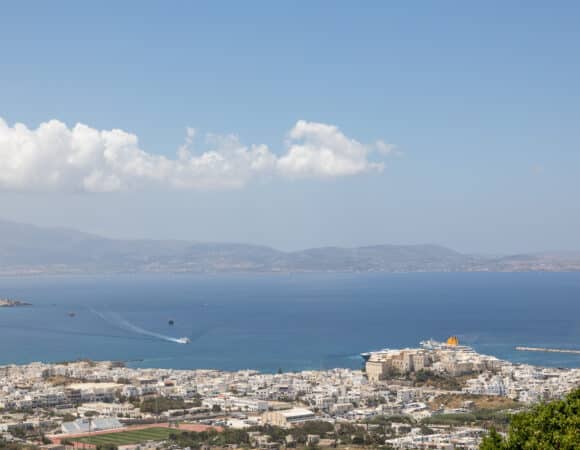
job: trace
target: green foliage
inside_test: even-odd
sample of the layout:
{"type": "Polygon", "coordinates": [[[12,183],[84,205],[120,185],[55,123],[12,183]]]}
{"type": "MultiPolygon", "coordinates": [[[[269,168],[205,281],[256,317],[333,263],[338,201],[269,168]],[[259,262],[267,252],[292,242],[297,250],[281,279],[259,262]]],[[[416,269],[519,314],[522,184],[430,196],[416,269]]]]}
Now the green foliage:
{"type": "Polygon", "coordinates": [[[327,422],[323,421],[309,421],[300,426],[293,429],[291,433],[296,442],[304,444],[307,440],[307,435],[316,435],[323,436],[327,433],[332,432],[334,429],[333,425],[327,422]]]}
{"type": "Polygon", "coordinates": [[[383,444],[386,437],[385,431],[382,426],[377,430],[370,432],[363,427],[352,423],[344,423],[336,424],[336,433],[334,426],[330,423],[323,421],[311,421],[291,429],[286,429],[269,425],[249,428],[250,431],[259,431],[267,435],[271,436],[273,442],[284,443],[287,435],[292,435],[299,448],[313,448],[310,446],[306,446],[307,439],[307,435],[314,434],[321,436],[321,438],[336,438],[344,444],[363,445],[367,445],[374,449],[378,448],[391,449],[383,444]]]}
{"type": "Polygon", "coordinates": [[[219,406],[221,405],[215,404],[214,404],[211,409],[212,412],[214,413],[218,413],[222,411],[221,407],[219,406]]]}
{"type": "Polygon", "coordinates": [[[183,409],[188,408],[193,406],[191,404],[187,404],[184,400],[180,399],[173,399],[162,397],[158,397],[154,398],[149,398],[145,399],[137,405],[141,410],[142,412],[155,413],[159,413],[174,409],[183,409]]]}
{"type": "Polygon", "coordinates": [[[422,424],[420,427],[420,431],[422,435],[430,435],[435,434],[435,431],[427,426],[422,424]]]}
{"type": "Polygon", "coordinates": [[[480,450],[499,450],[503,448],[503,442],[504,444],[503,438],[493,427],[488,434],[483,440],[480,446],[480,450]]]}
{"type": "Polygon", "coordinates": [[[297,428],[309,434],[316,434],[322,436],[327,433],[333,431],[334,428],[333,425],[328,422],[315,420],[316,421],[310,421],[306,422],[301,426],[297,428]]]}
{"type": "Polygon", "coordinates": [[[514,415],[511,419],[507,439],[503,439],[493,431],[484,439],[480,448],[486,450],[527,450],[546,449],[575,450],[580,449],[580,388],[569,394],[565,399],[535,406],[532,410],[514,415]]]}
{"type": "Polygon", "coordinates": [[[469,424],[475,422],[476,418],[474,414],[468,413],[459,413],[457,414],[438,414],[427,418],[422,421],[424,424],[439,425],[444,425],[457,426],[469,424]]]}
{"type": "Polygon", "coordinates": [[[415,377],[416,381],[422,383],[426,382],[429,378],[433,376],[433,372],[426,370],[422,369],[417,372],[416,371],[415,377]]]}
{"type": "Polygon", "coordinates": [[[504,409],[480,409],[469,413],[443,414],[438,414],[427,418],[422,421],[423,424],[458,426],[472,424],[481,424],[484,422],[495,427],[505,429],[510,419],[511,415],[504,409]]]}
{"type": "Polygon", "coordinates": [[[274,442],[282,442],[285,440],[286,436],[290,434],[290,430],[276,426],[270,425],[266,425],[259,427],[252,427],[249,431],[259,431],[265,434],[270,436],[274,442]]]}
{"type": "Polygon", "coordinates": [[[192,432],[177,432],[170,435],[169,438],[177,447],[182,448],[190,447],[191,448],[198,448],[202,445],[220,446],[221,447],[229,445],[236,445],[244,447],[249,445],[249,436],[247,432],[243,430],[231,429],[226,429],[221,432],[217,432],[216,430],[211,429],[200,433],[192,432]]]}
{"type": "Polygon", "coordinates": [[[25,439],[26,437],[26,429],[22,426],[18,426],[10,429],[10,434],[11,434],[15,437],[22,439],[25,439]]]}
{"type": "Polygon", "coordinates": [[[388,367],[383,372],[383,378],[385,379],[389,379],[398,378],[402,376],[402,373],[398,370],[396,368],[388,367]]]}
{"type": "Polygon", "coordinates": [[[64,422],[71,422],[77,419],[78,418],[74,415],[69,413],[67,413],[62,416],[63,423],[64,422]]]}
{"type": "Polygon", "coordinates": [[[427,385],[450,391],[456,391],[461,390],[462,386],[456,377],[447,375],[437,374],[429,370],[421,369],[413,374],[409,374],[409,378],[414,380],[415,384],[419,386],[427,385]]]}
{"type": "Polygon", "coordinates": [[[78,438],[73,438],[72,440],[77,442],[91,444],[104,448],[110,448],[107,446],[111,446],[115,447],[119,445],[135,444],[148,441],[160,441],[168,439],[169,437],[175,431],[168,428],[162,427],[152,427],[138,430],[133,430],[110,433],[99,434],[78,438]]]}
{"type": "Polygon", "coordinates": [[[400,433],[405,433],[403,434],[410,433],[412,429],[412,427],[408,426],[404,425],[406,426],[400,426],[398,429],[400,433]]]}

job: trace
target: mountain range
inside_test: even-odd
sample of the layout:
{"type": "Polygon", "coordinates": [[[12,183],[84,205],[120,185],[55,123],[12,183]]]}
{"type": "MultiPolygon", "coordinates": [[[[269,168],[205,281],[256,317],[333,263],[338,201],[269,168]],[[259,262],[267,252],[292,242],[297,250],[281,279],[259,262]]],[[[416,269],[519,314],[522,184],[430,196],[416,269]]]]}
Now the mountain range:
{"type": "Polygon", "coordinates": [[[580,252],[549,252],[489,257],[465,254],[441,246],[428,244],[418,245],[380,245],[351,248],[325,247],[286,252],[264,246],[233,243],[209,243],[174,240],[130,240],[112,239],[63,228],[45,228],[0,220],[0,274],[77,273],[153,272],[170,273],[237,272],[425,272],[498,271],[508,272],[523,271],[571,271],[580,270],[580,252]]]}

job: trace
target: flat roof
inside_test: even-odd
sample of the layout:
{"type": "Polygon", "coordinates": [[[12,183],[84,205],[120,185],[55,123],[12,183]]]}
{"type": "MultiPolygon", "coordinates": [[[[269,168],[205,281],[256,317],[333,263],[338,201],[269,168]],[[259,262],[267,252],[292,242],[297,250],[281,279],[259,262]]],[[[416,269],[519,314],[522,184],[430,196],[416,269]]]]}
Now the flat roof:
{"type": "Polygon", "coordinates": [[[301,408],[292,408],[294,409],[278,411],[280,412],[279,413],[283,415],[285,417],[306,416],[310,415],[314,415],[315,414],[311,411],[307,409],[301,408]]]}

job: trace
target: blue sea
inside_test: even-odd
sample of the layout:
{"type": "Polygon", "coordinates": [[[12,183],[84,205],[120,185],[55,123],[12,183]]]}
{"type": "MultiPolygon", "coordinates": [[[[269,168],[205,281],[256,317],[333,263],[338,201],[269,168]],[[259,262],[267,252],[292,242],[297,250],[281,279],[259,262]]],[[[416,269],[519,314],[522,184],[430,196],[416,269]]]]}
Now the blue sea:
{"type": "Polygon", "coordinates": [[[123,360],[133,367],[248,369],[265,371],[361,367],[360,352],[390,347],[418,346],[420,340],[431,338],[442,340],[456,334],[463,343],[473,346],[477,351],[513,361],[559,367],[580,367],[580,355],[521,352],[513,350],[515,345],[580,348],[580,273],[417,273],[410,274],[173,275],[127,275],[80,277],[59,277],[55,276],[0,278],[0,296],[26,300],[34,306],[0,309],[0,364],[40,361],[52,362],[82,358],[101,360],[123,360]],[[187,336],[192,342],[186,346],[171,340],[187,336]]]}

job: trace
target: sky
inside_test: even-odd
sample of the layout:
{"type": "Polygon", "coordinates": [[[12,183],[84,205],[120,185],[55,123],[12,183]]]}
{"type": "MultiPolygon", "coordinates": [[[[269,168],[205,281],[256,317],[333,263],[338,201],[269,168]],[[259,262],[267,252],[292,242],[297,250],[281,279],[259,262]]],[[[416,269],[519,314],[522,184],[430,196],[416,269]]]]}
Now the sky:
{"type": "Polygon", "coordinates": [[[2,219],[48,226],[64,226],[112,237],[257,243],[287,250],[321,246],[434,243],[462,251],[495,254],[550,250],[580,250],[580,135],[580,60],[578,56],[580,3],[572,1],[401,1],[169,2],[140,0],[119,2],[3,2],[0,17],[0,215],[2,219]]]}

